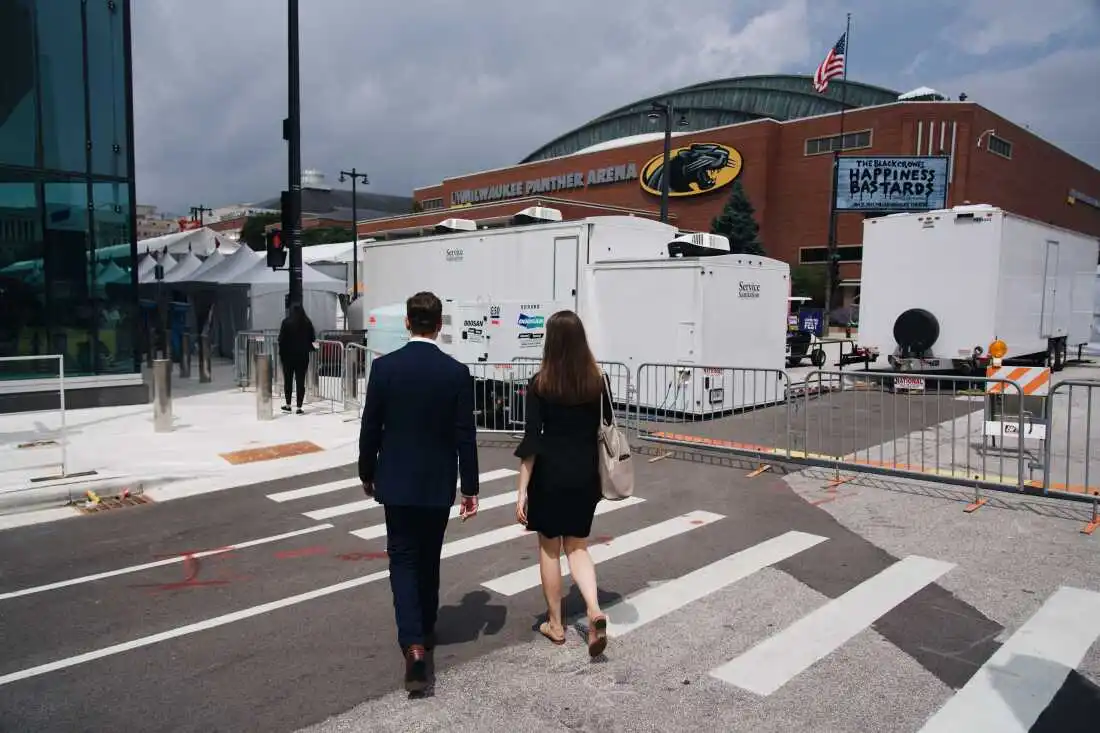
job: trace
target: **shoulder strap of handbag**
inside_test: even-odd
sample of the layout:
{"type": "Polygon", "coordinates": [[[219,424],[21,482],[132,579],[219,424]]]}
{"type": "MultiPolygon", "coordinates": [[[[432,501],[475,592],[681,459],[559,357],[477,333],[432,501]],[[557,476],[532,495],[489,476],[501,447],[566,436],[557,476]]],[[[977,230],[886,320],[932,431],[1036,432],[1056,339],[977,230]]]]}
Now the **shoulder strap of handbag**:
{"type": "MultiPolygon", "coordinates": [[[[606,425],[609,427],[616,427],[616,421],[612,396],[610,379],[606,372],[602,372],[607,400],[611,404],[612,408],[610,418],[610,422],[606,425]]],[[[605,426],[604,417],[604,393],[601,393],[600,404],[601,426],[605,426]]]]}

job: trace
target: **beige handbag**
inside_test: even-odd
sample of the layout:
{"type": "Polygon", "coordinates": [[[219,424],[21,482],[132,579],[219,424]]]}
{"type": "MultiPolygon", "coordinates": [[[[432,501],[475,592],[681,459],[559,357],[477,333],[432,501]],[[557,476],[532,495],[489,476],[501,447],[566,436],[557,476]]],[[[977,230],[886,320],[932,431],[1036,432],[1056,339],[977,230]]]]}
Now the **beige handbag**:
{"type": "MultiPolygon", "coordinates": [[[[631,497],[634,490],[634,468],[629,444],[624,433],[618,429],[613,408],[609,420],[605,425],[604,404],[603,394],[600,403],[600,419],[598,440],[599,446],[599,466],[602,497],[609,501],[618,501],[631,497]]],[[[606,374],[604,376],[607,398],[613,405],[610,381],[606,374]]]]}

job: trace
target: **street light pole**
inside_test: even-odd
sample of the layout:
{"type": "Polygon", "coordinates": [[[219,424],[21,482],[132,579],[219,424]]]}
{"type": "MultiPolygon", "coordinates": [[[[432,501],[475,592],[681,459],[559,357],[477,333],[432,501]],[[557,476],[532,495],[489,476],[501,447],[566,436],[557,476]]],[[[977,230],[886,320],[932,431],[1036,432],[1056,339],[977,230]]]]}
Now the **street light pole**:
{"type": "MultiPolygon", "coordinates": [[[[669,170],[671,147],[671,138],[673,126],[672,120],[674,115],[674,108],[672,102],[652,102],[651,107],[654,111],[649,115],[652,120],[662,116],[664,123],[663,158],[661,181],[661,197],[660,222],[668,223],[670,180],[669,170]]],[[[677,124],[682,127],[688,124],[687,118],[681,118],[677,124]]]]}
{"type": "Polygon", "coordinates": [[[366,173],[360,173],[354,167],[349,171],[340,170],[340,182],[346,181],[346,177],[351,177],[352,187],[353,251],[353,283],[352,302],[358,298],[358,286],[359,282],[358,265],[357,190],[357,181],[361,178],[364,185],[369,185],[369,179],[366,173]]]}
{"type": "Polygon", "coordinates": [[[204,221],[203,212],[212,213],[212,209],[206,207],[202,205],[198,206],[192,206],[190,209],[192,220],[199,219],[200,227],[204,226],[204,221]]]}
{"type": "Polygon", "coordinates": [[[303,300],[302,278],[303,274],[301,239],[301,173],[300,134],[300,101],[298,0],[288,0],[288,116],[284,123],[284,138],[288,143],[288,179],[289,203],[292,209],[289,217],[290,231],[282,233],[289,255],[289,305],[301,304],[303,300]]]}

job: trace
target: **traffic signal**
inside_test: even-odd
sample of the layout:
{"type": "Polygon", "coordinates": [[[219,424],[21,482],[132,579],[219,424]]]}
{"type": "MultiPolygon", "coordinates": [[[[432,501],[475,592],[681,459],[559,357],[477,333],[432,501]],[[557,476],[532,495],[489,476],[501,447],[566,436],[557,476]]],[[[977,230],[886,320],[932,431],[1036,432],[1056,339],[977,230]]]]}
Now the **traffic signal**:
{"type": "Polygon", "coordinates": [[[281,230],[273,230],[265,233],[265,240],[267,261],[267,265],[274,270],[285,266],[287,254],[284,244],[281,230]]]}

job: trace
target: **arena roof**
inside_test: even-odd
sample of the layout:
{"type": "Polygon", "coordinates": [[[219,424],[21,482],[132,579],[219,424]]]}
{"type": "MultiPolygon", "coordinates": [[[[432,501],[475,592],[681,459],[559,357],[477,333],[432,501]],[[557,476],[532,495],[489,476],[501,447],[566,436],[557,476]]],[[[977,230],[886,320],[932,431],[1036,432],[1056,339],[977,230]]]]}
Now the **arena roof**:
{"type": "Polygon", "coordinates": [[[648,118],[652,102],[671,102],[675,113],[674,128],[675,132],[690,132],[759,119],[789,120],[837,112],[841,110],[898,102],[899,92],[853,81],[831,80],[826,94],[814,91],[811,75],[768,75],[730,78],[700,83],[643,99],[611,111],[547,143],[522,160],[520,164],[567,155],[621,138],[659,133],[658,123],[648,118]],[[676,124],[682,114],[687,125],[681,127],[676,124]]]}

